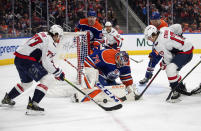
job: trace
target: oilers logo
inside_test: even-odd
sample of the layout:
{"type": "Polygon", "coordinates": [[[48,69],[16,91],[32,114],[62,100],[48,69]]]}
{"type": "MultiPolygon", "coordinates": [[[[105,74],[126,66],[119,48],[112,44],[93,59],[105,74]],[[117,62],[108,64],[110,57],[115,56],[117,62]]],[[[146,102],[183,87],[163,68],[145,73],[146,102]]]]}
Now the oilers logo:
{"type": "Polygon", "coordinates": [[[86,30],[90,33],[90,40],[93,40],[94,36],[92,32],[90,30],[86,30]]]}

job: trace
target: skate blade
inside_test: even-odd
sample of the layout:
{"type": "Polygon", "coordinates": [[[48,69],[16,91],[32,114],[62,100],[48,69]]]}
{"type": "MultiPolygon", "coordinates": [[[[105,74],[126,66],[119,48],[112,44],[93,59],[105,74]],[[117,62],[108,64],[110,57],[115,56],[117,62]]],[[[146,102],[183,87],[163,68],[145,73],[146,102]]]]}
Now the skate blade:
{"type": "Polygon", "coordinates": [[[179,99],[171,99],[166,102],[170,103],[177,103],[182,101],[182,100],[178,98],[179,99]]]}
{"type": "Polygon", "coordinates": [[[34,116],[41,115],[45,115],[45,112],[44,111],[40,111],[28,110],[28,108],[25,114],[26,115],[34,116]]]}
{"type": "Polygon", "coordinates": [[[139,82],[138,86],[146,86],[147,84],[148,83],[140,84],[139,82]]]}
{"type": "Polygon", "coordinates": [[[0,104],[0,107],[4,107],[13,108],[14,106],[15,105],[4,104],[0,104]]]}

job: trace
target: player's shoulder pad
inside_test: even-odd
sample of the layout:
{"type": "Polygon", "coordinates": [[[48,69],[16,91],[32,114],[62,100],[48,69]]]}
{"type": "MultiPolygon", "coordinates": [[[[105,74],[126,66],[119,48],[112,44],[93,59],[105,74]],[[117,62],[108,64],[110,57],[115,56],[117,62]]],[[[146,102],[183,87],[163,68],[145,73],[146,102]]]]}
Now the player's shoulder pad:
{"type": "Polygon", "coordinates": [[[166,23],[163,19],[160,19],[161,23],[161,27],[168,27],[167,21],[166,23]]]}
{"type": "Polygon", "coordinates": [[[102,26],[98,21],[97,19],[93,27],[100,31],[102,31],[103,27],[102,29],[102,26]]]}
{"type": "Polygon", "coordinates": [[[103,51],[102,52],[101,56],[102,54],[102,58],[104,62],[110,64],[114,64],[115,65],[116,64],[115,60],[115,56],[118,51],[114,49],[107,49],[103,51]]]}
{"type": "Polygon", "coordinates": [[[88,25],[88,19],[86,18],[82,18],[84,19],[80,19],[79,24],[80,24],[83,25],[81,24],[88,25]]]}

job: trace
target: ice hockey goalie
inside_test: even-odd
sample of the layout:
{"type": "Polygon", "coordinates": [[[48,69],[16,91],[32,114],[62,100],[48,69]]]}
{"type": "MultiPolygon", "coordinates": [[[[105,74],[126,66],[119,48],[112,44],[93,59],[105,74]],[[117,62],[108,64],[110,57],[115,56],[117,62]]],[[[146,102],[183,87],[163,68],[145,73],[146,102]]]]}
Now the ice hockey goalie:
{"type": "MultiPolygon", "coordinates": [[[[129,58],[128,54],[124,51],[118,51],[114,49],[105,49],[94,52],[92,55],[86,57],[84,62],[85,66],[84,72],[85,72],[86,77],[89,84],[85,84],[87,88],[82,89],[91,97],[95,99],[93,100],[101,101],[105,99],[110,100],[104,92],[99,88],[96,88],[100,85],[109,90],[118,97],[122,97],[126,95],[130,97],[126,97],[133,100],[134,100],[134,95],[138,94],[136,88],[133,83],[133,79],[131,75],[131,71],[130,67],[129,58]],[[115,79],[121,79],[119,80],[123,83],[117,83],[115,79]]],[[[74,101],[79,102],[83,102],[88,101],[90,100],[86,97],[78,93],[73,95],[73,99],[74,101]]]]}

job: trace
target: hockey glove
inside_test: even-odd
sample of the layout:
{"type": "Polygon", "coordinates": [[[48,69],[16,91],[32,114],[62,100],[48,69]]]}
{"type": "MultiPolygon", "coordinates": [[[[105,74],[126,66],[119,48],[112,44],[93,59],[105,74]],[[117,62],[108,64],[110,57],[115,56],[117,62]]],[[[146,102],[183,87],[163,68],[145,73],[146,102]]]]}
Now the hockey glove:
{"type": "Polygon", "coordinates": [[[59,80],[64,81],[65,75],[65,73],[60,69],[56,69],[58,70],[54,73],[53,73],[55,77],[55,79],[59,80]]]}
{"type": "Polygon", "coordinates": [[[137,89],[135,84],[131,85],[130,85],[125,88],[126,92],[127,95],[133,92],[135,96],[136,95],[139,95],[139,93],[137,89]]]}
{"type": "Polygon", "coordinates": [[[166,64],[163,60],[160,62],[160,68],[163,70],[165,70],[167,65],[166,64]]]}

